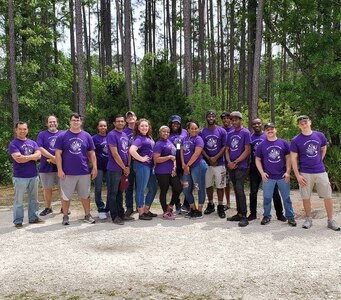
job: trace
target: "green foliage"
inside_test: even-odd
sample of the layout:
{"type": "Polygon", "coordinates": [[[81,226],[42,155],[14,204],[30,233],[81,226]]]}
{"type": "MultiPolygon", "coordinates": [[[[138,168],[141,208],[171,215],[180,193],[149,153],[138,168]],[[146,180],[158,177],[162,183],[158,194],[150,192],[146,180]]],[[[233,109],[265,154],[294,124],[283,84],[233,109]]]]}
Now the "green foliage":
{"type": "Polygon", "coordinates": [[[341,156],[340,147],[338,146],[329,146],[327,152],[326,156],[324,160],[324,161],[330,180],[333,190],[341,191],[341,156]]]}

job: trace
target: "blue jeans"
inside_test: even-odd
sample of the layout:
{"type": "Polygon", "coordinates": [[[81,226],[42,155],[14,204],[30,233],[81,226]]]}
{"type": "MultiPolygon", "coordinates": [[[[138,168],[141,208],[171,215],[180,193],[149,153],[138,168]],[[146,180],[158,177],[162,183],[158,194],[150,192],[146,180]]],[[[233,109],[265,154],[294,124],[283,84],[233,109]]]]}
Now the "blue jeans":
{"type": "Polygon", "coordinates": [[[183,191],[185,196],[187,200],[190,205],[194,204],[194,201],[193,190],[195,186],[198,190],[198,201],[199,205],[203,205],[205,202],[206,191],[205,184],[205,177],[208,166],[207,164],[203,159],[198,165],[190,169],[190,174],[188,175],[184,174],[182,180],[183,184],[185,184],[183,187],[183,191]]]}
{"type": "Polygon", "coordinates": [[[263,216],[266,217],[271,218],[271,203],[275,186],[277,184],[278,187],[282,198],[283,200],[285,211],[285,215],[287,219],[293,219],[294,217],[294,212],[292,207],[292,203],[290,197],[290,183],[286,183],[284,179],[285,178],[277,180],[273,179],[270,179],[266,182],[263,181],[263,207],[264,211],[263,216]]]}
{"type": "Polygon", "coordinates": [[[106,182],[108,179],[108,175],[107,171],[100,170],[99,169],[96,177],[94,181],[94,186],[95,190],[94,195],[95,193],[95,202],[99,213],[100,212],[106,212],[106,206],[102,199],[101,195],[102,193],[102,188],[103,180],[104,178],[106,182]]]}
{"type": "Polygon", "coordinates": [[[123,195],[119,188],[122,174],[122,171],[108,171],[107,182],[107,186],[108,202],[107,204],[110,211],[111,217],[113,221],[115,217],[119,217],[122,219],[124,218],[123,197],[123,195]]]}
{"type": "Polygon", "coordinates": [[[135,172],[133,168],[133,160],[131,163],[130,172],[128,176],[128,179],[129,185],[125,192],[126,202],[126,206],[127,210],[129,208],[133,209],[133,202],[134,188],[135,180],[136,176],[135,172]]]}
{"type": "Polygon", "coordinates": [[[141,162],[135,161],[134,162],[133,168],[136,175],[136,204],[138,208],[143,208],[145,205],[150,207],[153,202],[154,198],[157,192],[157,183],[155,175],[152,168],[144,165],[141,162]],[[145,198],[144,196],[144,192],[146,188],[148,188],[148,192],[145,198]]]}
{"type": "Polygon", "coordinates": [[[13,214],[13,223],[18,224],[23,223],[24,215],[24,206],[23,202],[25,193],[27,190],[28,198],[28,215],[29,223],[38,219],[38,205],[39,207],[38,198],[38,187],[39,177],[26,178],[22,178],[14,177],[12,179],[14,186],[14,191],[13,214]]]}

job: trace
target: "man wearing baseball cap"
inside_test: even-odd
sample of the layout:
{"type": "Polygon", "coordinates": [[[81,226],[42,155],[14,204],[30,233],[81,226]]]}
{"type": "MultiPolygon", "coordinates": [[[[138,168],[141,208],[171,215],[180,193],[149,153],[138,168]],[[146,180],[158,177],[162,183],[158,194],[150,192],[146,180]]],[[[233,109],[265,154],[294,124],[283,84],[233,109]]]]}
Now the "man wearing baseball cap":
{"type": "Polygon", "coordinates": [[[312,225],[311,203],[310,199],[312,191],[315,185],[319,197],[324,198],[324,202],[328,219],[327,226],[328,228],[336,231],[340,231],[340,229],[333,217],[333,207],[332,192],[328,176],[326,172],[323,160],[327,152],[327,142],[326,138],[322,132],[311,130],[311,121],[308,115],[302,115],[297,118],[298,126],[302,132],[293,138],[290,146],[292,166],[300,188],[300,195],[303,200],[303,204],[306,216],[306,219],[302,227],[308,230],[312,225]]]}

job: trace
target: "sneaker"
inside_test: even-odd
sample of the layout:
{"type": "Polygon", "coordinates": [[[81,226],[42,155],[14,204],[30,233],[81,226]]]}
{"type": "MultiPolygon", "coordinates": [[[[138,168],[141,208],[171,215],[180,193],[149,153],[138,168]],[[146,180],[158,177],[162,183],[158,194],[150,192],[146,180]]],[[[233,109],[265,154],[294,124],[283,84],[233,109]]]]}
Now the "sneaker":
{"type": "Polygon", "coordinates": [[[163,219],[168,220],[175,220],[175,215],[170,212],[165,212],[163,215],[163,219]]]}
{"type": "Polygon", "coordinates": [[[15,223],[15,228],[19,229],[23,228],[23,224],[21,223],[17,223],[16,225],[15,223]]]}
{"type": "Polygon", "coordinates": [[[84,219],[85,222],[90,224],[94,224],[95,222],[95,221],[91,215],[92,214],[89,214],[85,216],[84,219]]]}
{"type": "Polygon", "coordinates": [[[54,211],[50,208],[46,208],[38,215],[43,216],[45,216],[53,212],[54,211]]]}
{"type": "Polygon", "coordinates": [[[207,205],[207,207],[204,212],[204,214],[207,214],[205,215],[213,213],[215,211],[215,207],[214,203],[210,203],[210,201],[207,205]]]}
{"type": "Polygon", "coordinates": [[[241,219],[238,224],[239,227],[247,227],[245,226],[249,225],[248,219],[245,217],[241,217],[241,219]]]}
{"type": "Polygon", "coordinates": [[[199,219],[203,218],[203,215],[201,211],[197,210],[195,210],[191,218],[192,219],[199,219]]]}
{"type": "Polygon", "coordinates": [[[257,214],[255,213],[250,213],[248,217],[247,216],[248,221],[251,221],[257,219],[257,214]]]}
{"type": "Polygon", "coordinates": [[[293,219],[288,219],[288,224],[293,227],[296,227],[297,225],[296,221],[294,220],[296,219],[291,218],[293,219]]]}
{"type": "Polygon", "coordinates": [[[132,208],[127,208],[125,214],[125,216],[130,217],[134,212],[132,208]]]}
{"type": "Polygon", "coordinates": [[[69,219],[68,215],[64,215],[63,218],[62,225],[70,225],[69,220],[69,219]]]}
{"type": "Polygon", "coordinates": [[[131,221],[135,220],[135,218],[131,216],[127,216],[125,214],[123,220],[126,221],[131,221]]]}
{"type": "Polygon", "coordinates": [[[107,216],[106,212],[99,212],[98,215],[99,219],[104,220],[108,219],[107,218],[107,216]]]}
{"type": "Polygon", "coordinates": [[[309,229],[312,225],[312,219],[310,218],[306,218],[302,226],[302,228],[307,229],[309,229]]]}
{"type": "Polygon", "coordinates": [[[222,205],[218,205],[217,208],[217,212],[219,217],[221,218],[225,218],[226,216],[225,209],[224,211],[224,206],[222,205]]]}
{"type": "Polygon", "coordinates": [[[188,213],[183,217],[188,218],[192,218],[194,216],[195,212],[195,210],[191,209],[190,209],[188,213]]]}
{"type": "Polygon", "coordinates": [[[278,216],[277,215],[277,220],[284,222],[288,221],[287,220],[287,218],[282,214],[278,216]]]}
{"type": "MultiPolygon", "coordinates": [[[[60,212],[62,215],[63,213],[63,209],[61,207],[60,212]]],[[[68,215],[72,214],[70,213],[72,212],[68,211],[68,215]]]]}
{"type": "Polygon", "coordinates": [[[146,214],[151,217],[153,218],[158,216],[156,215],[158,214],[155,214],[150,211],[149,210],[146,214]]]}
{"type": "Polygon", "coordinates": [[[270,223],[271,221],[271,219],[267,217],[263,217],[263,219],[261,221],[261,225],[265,225],[270,223]]]}
{"type": "Polygon", "coordinates": [[[231,208],[227,205],[224,205],[224,211],[226,211],[231,208]]]}
{"type": "Polygon", "coordinates": [[[336,221],[332,219],[333,220],[328,220],[328,226],[327,226],[328,228],[333,230],[336,231],[340,231],[340,227],[337,225],[336,221]]]}
{"type": "Polygon", "coordinates": [[[31,220],[30,219],[29,224],[33,224],[44,223],[44,221],[42,219],[38,218],[37,219],[31,220]]]}
{"type": "Polygon", "coordinates": [[[115,218],[113,221],[114,224],[120,225],[124,225],[124,221],[119,217],[118,216],[116,217],[115,218]]]}
{"type": "Polygon", "coordinates": [[[181,206],[182,208],[181,203],[178,203],[176,206],[176,214],[181,214],[181,206]]]}
{"type": "Polygon", "coordinates": [[[228,216],[227,221],[240,221],[241,220],[241,216],[240,216],[237,214],[231,217],[229,217],[228,216]]]}
{"type": "Polygon", "coordinates": [[[185,213],[189,212],[190,209],[191,208],[183,204],[181,207],[181,213],[185,213]]]}
{"type": "Polygon", "coordinates": [[[139,220],[152,220],[152,217],[145,213],[141,214],[143,215],[139,215],[139,220]]]}

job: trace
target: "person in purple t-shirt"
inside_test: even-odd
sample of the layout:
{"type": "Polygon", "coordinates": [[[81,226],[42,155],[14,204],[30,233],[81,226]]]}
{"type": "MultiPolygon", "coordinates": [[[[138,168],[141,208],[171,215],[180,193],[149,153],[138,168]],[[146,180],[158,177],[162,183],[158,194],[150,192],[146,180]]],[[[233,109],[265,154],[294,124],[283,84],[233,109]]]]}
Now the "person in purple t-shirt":
{"type": "Polygon", "coordinates": [[[95,179],[97,172],[97,166],[94,143],[89,133],[81,129],[82,122],[79,113],[72,113],[70,117],[70,128],[57,138],[55,146],[56,150],[55,154],[56,158],[56,163],[60,180],[63,215],[62,225],[69,225],[69,218],[68,214],[70,205],[70,201],[75,190],[77,190],[78,196],[80,197],[85,213],[84,221],[90,224],[96,223],[95,222],[90,213],[90,198],[91,179],[95,179]],[[88,163],[89,159],[92,165],[92,169],[91,172],[88,163]]]}
{"type": "Polygon", "coordinates": [[[107,219],[107,214],[108,210],[107,206],[102,199],[102,185],[105,178],[107,182],[107,171],[108,155],[107,132],[107,121],[102,119],[98,121],[97,127],[98,129],[98,133],[92,136],[93,141],[95,146],[95,150],[97,165],[97,175],[94,180],[95,196],[95,202],[97,207],[99,219],[103,220],[107,219]]]}
{"type": "Polygon", "coordinates": [[[263,181],[263,210],[264,208],[263,218],[260,224],[265,225],[271,221],[271,202],[273,195],[274,189],[277,184],[284,202],[285,214],[289,225],[293,226],[297,225],[294,217],[294,213],[290,196],[290,175],[291,167],[289,145],[285,140],[277,138],[276,129],[274,123],[267,123],[264,127],[266,139],[259,144],[255,153],[256,158],[255,162],[263,181]]]}
{"type": "Polygon", "coordinates": [[[158,215],[151,212],[150,209],[157,191],[157,185],[156,178],[154,173],[153,150],[155,142],[152,138],[152,128],[148,119],[141,119],[136,122],[134,130],[134,139],[133,143],[130,147],[129,152],[134,159],[133,167],[136,175],[136,201],[140,220],[150,220],[158,215]],[[144,197],[144,192],[145,188],[149,188],[146,197],[144,197]]]}
{"type": "Polygon", "coordinates": [[[241,227],[246,227],[249,223],[246,216],[247,212],[246,199],[244,188],[244,184],[248,165],[248,160],[251,150],[250,132],[242,126],[242,114],[238,111],[233,111],[230,115],[235,130],[229,133],[227,137],[226,150],[226,155],[227,167],[228,167],[235,194],[237,206],[237,214],[226,220],[232,221],[239,221],[238,225],[241,227]]]}
{"type": "Polygon", "coordinates": [[[41,153],[37,144],[37,143],[32,140],[27,138],[28,130],[28,123],[19,121],[15,126],[15,130],[16,138],[9,143],[9,153],[11,154],[13,165],[14,202],[13,203],[13,222],[16,228],[23,228],[24,210],[24,203],[23,205],[25,191],[28,193],[28,215],[29,223],[37,223],[44,222],[37,217],[38,211],[38,181],[39,183],[38,173],[36,165],[36,161],[40,159],[41,153]]]}
{"type": "Polygon", "coordinates": [[[208,199],[207,207],[204,212],[204,214],[210,214],[215,211],[215,206],[213,202],[213,196],[214,186],[216,187],[218,202],[217,211],[219,218],[225,218],[226,216],[223,204],[224,190],[226,186],[226,171],[224,155],[226,139],[226,130],[216,124],[216,113],[213,109],[206,112],[206,122],[207,124],[199,133],[204,142],[204,148],[202,154],[208,165],[205,181],[206,183],[206,191],[208,199]]]}
{"type": "MultiPolygon", "coordinates": [[[[129,186],[128,187],[125,192],[126,204],[126,209],[125,214],[128,218],[129,217],[134,213],[133,203],[134,203],[133,199],[134,191],[134,185],[136,188],[136,175],[133,168],[133,161],[129,155],[128,160],[128,164],[130,167],[130,171],[128,177],[129,186]]],[[[129,147],[131,146],[134,139],[133,135],[133,131],[135,127],[135,124],[137,120],[136,114],[132,111],[128,111],[125,115],[125,119],[128,126],[124,129],[124,133],[126,133],[128,137],[129,141],[129,147]]]]}
{"type": "Polygon", "coordinates": [[[177,167],[176,162],[176,148],[172,142],[168,139],[170,131],[169,126],[161,126],[159,130],[160,138],[156,143],[153,150],[153,157],[155,164],[155,173],[160,189],[160,201],[163,211],[163,218],[169,220],[174,220],[175,216],[173,213],[173,206],[178,202],[179,196],[182,191],[182,186],[179,178],[176,171],[177,167]],[[172,188],[172,198],[168,206],[166,199],[169,186],[173,187],[172,188]]]}
{"type": "Polygon", "coordinates": [[[190,121],[188,127],[189,136],[184,139],[181,148],[181,159],[184,172],[182,180],[184,194],[190,205],[190,210],[185,217],[196,219],[203,217],[202,212],[205,201],[206,188],[205,187],[205,178],[208,167],[202,155],[202,150],[204,147],[204,140],[198,135],[199,129],[199,125],[197,121],[190,121]],[[198,193],[198,209],[195,204],[193,194],[194,189],[197,189],[198,193]]]}
{"type": "Polygon", "coordinates": [[[114,128],[108,135],[107,139],[110,150],[108,163],[107,167],[108,171],[108,182],[107,187],[108,201],[108,205],[113,223],[119,225],[123,225],[125,221],[130,221],[135,219],[133,217],[125,215],[123,204],[123,192],[120,187],[121,181],[122,180],[127,180],[130,170],[128,163],[129,139],[125,132],[124,134],[125,120],[121,114],[115,116],[114,123],[114,128]],[[124,175],[123,179],[122,179],[122,175],[124,175]]]}
{"type": "MultiPolygon", "coordinates": [[[[266,135],[262,132],[262,120],[259,118],[255,118],[251,123],[254,132],[251,136],[251,152],[249,172],[250,184],[250,213],[248,217],[248,221],[251,221],[257,219],[257,196],[260,185],[262,181],[262,178],[256,166],[255,161],[255,153],[259,144],[266,139],[266,135]]],[[[273,201],[276,213],[277,219],[281,221],[286,222],[287,220],[283,214],[283,208],[277,185],[275,185],[273,196],[273,201]]]]}
{"type": "Polygon", "coordinates": [[[333,217],[333,207],[332,192],[328,176],[324,167],[323,160],[327,152],[327,140],[323,133],[311,130],[311,119],[306,115],[302,115],[297,118],[298,126],[302,132],[293,138],[290,146],[292,166],[300,188],[300,193],[303,200],[303,204],[306,216],[306,219],[302,227],[306,229],[310,228],[312,224],[311,203],[310,199],[312,191],[315,185],[319,197],[324,198],[324,201],[328,219],[327,225],[331,230],[340,231],[340,229],[333,217]]]}
{"type": "Polygon", "coordinates": [[[62,132],[58,130],[58,119],[53,115],[47,116],[47,130],[41,131],[38,135],[36,141],[40,149],[42,156],[41,156],[39,172],[40,177],[42,185],[45,204],[45,208],[40,214],[40,216],[45,216],[53,212],[51,205],[52,199],[52,189],[54,185],[58,185],[59,199],[60,197],[59,179],[57,173],[57,169],[55,159],[55,143],[57,138],[62,132]]]}

